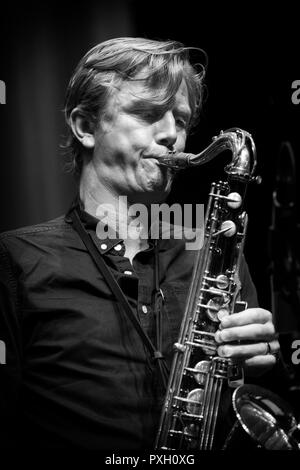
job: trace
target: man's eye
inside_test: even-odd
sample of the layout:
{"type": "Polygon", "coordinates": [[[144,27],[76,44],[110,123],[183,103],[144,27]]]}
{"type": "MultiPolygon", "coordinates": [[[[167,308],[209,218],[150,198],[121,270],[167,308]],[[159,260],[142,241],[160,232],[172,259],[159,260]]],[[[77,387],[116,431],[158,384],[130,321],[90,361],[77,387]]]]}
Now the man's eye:
{"type": "Polygon", "coordinates": [[[147,121],[150,122],[154,122],[160,118],[160,114],[159,111],[155,110],[147,110],[142,113],[142,117],[147,121]]]}
{"type": "Polygon", "coordinates": [[[141,116],[146,120],[150,120],[154,119],[155,115],[156,114],[152,111],[145,111],[141,113],[141,116]]]}
{"type": "Polygon", "coordinates": [[[136,116],[137,118],[150,123],[155,122],[158,118],[158,113],[154,111],[150,110],[143,110],[137,109],[132,112],[132,114],[136,116]]]}
{"type": "Polygon", "coordinates": [[[186,129],[188,125],[187,120],[183,118],[179,117],[177,117],[176,120],[176,124],[181,128],[182,128],[186,129]]]}

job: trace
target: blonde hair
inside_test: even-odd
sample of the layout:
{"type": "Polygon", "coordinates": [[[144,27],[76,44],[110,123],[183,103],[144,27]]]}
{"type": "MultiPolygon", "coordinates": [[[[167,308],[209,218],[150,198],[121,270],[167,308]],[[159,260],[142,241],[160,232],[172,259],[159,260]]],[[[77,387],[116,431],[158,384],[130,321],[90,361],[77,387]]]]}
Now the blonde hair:
{"type": "Polygon", "coordinates": [[[68,131],[65,148],[69,157],[68,170],[73,172],[77,175],[81,173],[82,165],[82,148],[80,143],[73,134],[70,123],[70,114],[76,106],[84,119],[91,124],[95,124],[104,112],[108,98],[116,88],[124,81],[135,80],[141,73],[148,89],[156,89],[156,100],[167,109],[171,104],[183,79],[187,85],[189,102],[192,113],[189,129],[194,126],[200,112],[203,95],[203,80],[205,73],[205,66],[201,64],[192,65],[189,57],[191,49],[203,53],[202,49],[186,47],[179,42],[170,40],[164,41],[126,37],[108,40],[95,46],[81,59],[70,80],[67,90],[64,110],[68,131]]]}

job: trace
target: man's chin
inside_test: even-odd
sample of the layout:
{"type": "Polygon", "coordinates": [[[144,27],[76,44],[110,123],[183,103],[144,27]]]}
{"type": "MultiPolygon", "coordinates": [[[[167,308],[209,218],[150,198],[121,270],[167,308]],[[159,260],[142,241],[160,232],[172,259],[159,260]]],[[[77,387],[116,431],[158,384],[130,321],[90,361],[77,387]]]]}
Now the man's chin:
{"type": "Polygon", "coordinates": [[[163,182],[166,178],[170,178],[171,172],[171,171],[168,167],[160,165],[156,159],[148,158],[150,159],[142,159],[140,162],[142,169],[147,179],[155,181],[161,181],[161,185],[163,182]]]}
{"type": "Polygon", "coordinates": [[[168,180],[170,181],[164,181],[160,184],[159,185],[156,181],[155,184],[148,185],[147,190],[141,193],[140,196],[146,202],[156,203],[162,202],[165,200],[170,192],[172,184],[172,181],[168,180]]]}
{"type": "Polygon", "coordinates": [[[143,161],[143,170],[140,174],[139,189],[140,187],[139,194],[136,195],[140,202],[144,201],[145,203],[150,202],[157,202],[164,201],[168,195],[171,189],[172,184],[174,177],[174,173],[170,169],[166,167],[162,167],[157,164],[156,160],[151,159],[143,161]]]}
{"type": "Polygon", "coordinates": [[[160,168],[156,169],[159,170],[154,174],[148,174],[147,177],[146,183],[147,191],[152,191],[165,192],[169,193],[170,190],[173,182],[174,176],[174,175],[169,168],[163,167],[164,168],[160,168]]]}

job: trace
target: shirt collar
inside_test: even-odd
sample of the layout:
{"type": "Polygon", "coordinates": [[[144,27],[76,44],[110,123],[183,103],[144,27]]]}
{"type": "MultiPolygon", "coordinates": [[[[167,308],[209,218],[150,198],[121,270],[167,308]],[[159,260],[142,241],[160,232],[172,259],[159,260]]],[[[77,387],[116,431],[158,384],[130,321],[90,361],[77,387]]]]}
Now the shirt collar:
{"type": "MultiPolygon", "coordinates": [[[[104,254],[119,244],[123,245],[124,240],[118,237],[114,238],[110,237],[99,237],[99,231],[97,231],[97,225],[100,224],[104,227],[104,224],[96,217],[95,217],[84,210],[83,205],[78,193],[77,193],[65,217],[65,221],[68,223],[72,223],[70,216],[70,212],[75,208],[76,208],[80,218],[86,230],[89,232],[101,253],[104,254]]],[[[148,239],[149,248],[144,251],[152,250],[154,247],[154,240],[148,239]]],[[[105,231],[103,229],[102,233],[105,231]]]]}

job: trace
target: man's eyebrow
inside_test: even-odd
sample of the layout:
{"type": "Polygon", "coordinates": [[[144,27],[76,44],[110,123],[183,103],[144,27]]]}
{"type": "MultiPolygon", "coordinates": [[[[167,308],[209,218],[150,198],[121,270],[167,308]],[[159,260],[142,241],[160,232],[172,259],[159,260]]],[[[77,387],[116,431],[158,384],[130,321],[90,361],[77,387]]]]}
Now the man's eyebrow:
{"type": "Polygon", "coordinates": [[[128,103],[124,104],[123,109],[130,112],[136,112],[141,111],[154,110],[159,113],[159,112],[163,112],[163,110],[167,107],[163,104],[151,101],[150,99],[137,98],[128,103]]]}
{"type": "Polygon", "coordinates": [[[142,113],[148,111],[153,112],[159,116],[165,112],[169,109],[173,109],[173,112],[179,114],[183,117],[188,121],[191,119],[192,112],[189,106],[184,104],[174,104],[174,107],[171,106],[171,108],[164,103],[154,102],[150,99],[146,99],[141,97],[135,97],[133,100],[123,105],[123,109],[127,112],[132,113],[142,113]]]}

